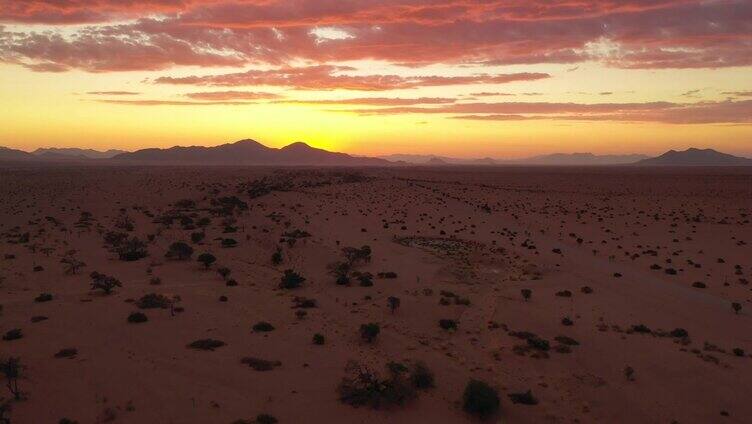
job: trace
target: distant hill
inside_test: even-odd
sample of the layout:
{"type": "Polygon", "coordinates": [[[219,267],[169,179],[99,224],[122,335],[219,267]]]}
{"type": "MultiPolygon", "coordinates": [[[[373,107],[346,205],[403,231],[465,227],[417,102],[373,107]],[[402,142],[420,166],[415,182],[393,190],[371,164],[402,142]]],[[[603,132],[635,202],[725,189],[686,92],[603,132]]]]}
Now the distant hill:
{"type": "Polygon", "coordinates": [[[639,154],[617,155],[595,155],[591,153],[556,153],[554,154],[544,155],[527,158],[511,160],[486,158],[476,159],[467,159],[446,157],[430,155],[417,155],[397,154],[381,157],[384,159],[392,161],[400,161],[412,164],[419,164],[438,165],[442,164],[463,165],[482,165],[486,166],[499,165],[549,165],[566,166],[589,165],[610,165],[631,164],[650,157],[648,156],[639,154]]]}
{"type": "Polygon", "coordinates": [[[712,149],[703,149],[691,148],[684,151],[679,151],[671,150],[657,157],[639,161],[635,165],[644,166],[752,166],[752,159],[730,155],[716,151],[712,149]]]}
{"type": "Polygon", "coordinates": [[[649,158],[649,156],[639,154],[617,155],[595,155],[591,153],[553,153],[555,154],[544,155],[513,161],[512,162],[521,164],[544,165],[567,165],[571,166],[584,165],[610,165],[631,164],[649,158]]]}
{"type": "Polygon", "coordinates": [[[0,160],[5,161],[33,160],[34,156],[29,153],[20,150],[12,149],[0,146],[0,160]]]}
{"type": "Polygon", "coordinates": [[[112,159],[119,162],[130,162],[156,164],[195,164],[218,165],[255,165],[286,166],[296,165],[309,166],[385,166],[391,163],[382,159],[362,157],[354,157],[343,153],[331,152],[321,149],[314,148],[302,142],[294,143],[280,149],[268,147],[249,139],[213,147],[194,146],[184,147],[178,146],[166,149],[145,149],[130,153],[123,153],[116,156],[112,159]]]}
{"type": "Polygon", "coordinates": [[[50,158],[59,158],[67,156],[74,157],[79,159],[83,158],[94,159],[108,159],[120,154],[128,152],[121,150],[112,149],[105,151],[99,151],[90,149],[70,148],[40,148],[32,152],[32,154],[39,156],[45,155],[50,158]]]}

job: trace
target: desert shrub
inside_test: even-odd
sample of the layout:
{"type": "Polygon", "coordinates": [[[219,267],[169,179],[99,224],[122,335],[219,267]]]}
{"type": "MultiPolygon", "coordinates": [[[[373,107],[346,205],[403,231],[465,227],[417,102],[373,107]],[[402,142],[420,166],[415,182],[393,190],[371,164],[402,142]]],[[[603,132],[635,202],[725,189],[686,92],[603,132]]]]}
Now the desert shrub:
{"type": "Polygon", "coordinates": [[[171,301],[166,297],[162,295],[154,293],[150,293],[143,296],[135,303],[141,309],[154,309],[158,308],[165,309],[171,305],[171,301]]]}
{"type": "Polygon", "coordinates": [[[53,295],[48,293],[42,293],[35,298],[34,301],[38,303],[48,302],[52,300],[53,300],[53,295]]]}
{"type": "Polygon", "coordinates": [[[732,304],[732,308],[737,315],[742,308],[741,304],[737,302],[733,302],[732,304]]]}
{"type": "Polygon", "coordinates": [[[593,293],[593,289],[591,287],[587,286],[583,286],[581,289],[581,292],[585,294],[589,294],[593,293]]]}
{"type": "Polygon", "coordinates": [[[170,245],[168,251],[164,256],[169,259],[182,260],[186,260],[190,259],[194,251],[192,247],[186,243],[182,242],[175,242],[170,245]]]}
{"type": "Polygon", "coordinates": [[[567,290],[563,290],[556,293],[556,296],[561,297],[571,297],[572,295],[571,291],[567,290]]]}
{"type": "Polygon", "coordinates": [[[269,332],[274,330],[275,328],[272,324],[264,321],[257,322],[259,323],[254,324],[252,328],[254,332],[269,332]]]}
{"type": "Polygon", "coordinates": [[[385,279],[395,279],[398,277],[397,273],[389,271],[390,272],[380,272],[377,274],[378,278],[385,279]]]}
{"type": "Polygon", "coordinates": [[[17,328],[9,330],[3,335],[2,339],[5,341],[11,341],[21,339],[23,336],[22,330],[17,328]]]}
{"type": "Polygon", "coordinates": [[[571,326],[574,324],[572,320],[568,317],[563,317],[561,321],[562,325],[567,326],[571,326]]]}
{"type": "Polygon", "coordinates": [[[255,420],[256,424],[277,424],[278,420],[274,416],[267,414],[258,414],[255,420]]]}
{"type": "Polygon", "coordinates": [[[371,260],[371,255],[372,251],[370,246],[365,245],[360,248],[346,247],[342,249],[343,254],[347,260],[350,265],[355,265],[359,263],[369,263],[371,260]]]}
{"type": "Polygon", "coordinates": [[[277,265],[281,264],[283,260],[282,251],[280,248],[277,248],[275,252],[272,254],[271,261],[273,265],[277,265]]]}
{"type": "Polygon", "coordinates": [[[217,269],[217,272],[225,281],[230,274],[231,274],[231,270],[227,267],[221,267],[217,269]]]}
{"type": "Polygon", "coordinates": [[[315,333],[313,337],[313,343],[317,345],[324,345],[325,343],[325,336],[319,333],[315,333]]]}
{"type": "Polygon", "coordinates": [[[579,345],[579,342],[572,338],[567,336],[558,336],[554,339],[558,342],[564,345],[571,346],[575,346],[579,345]]]}
{"type": "Polygon", "coordinates": [[[227,239],[223,239],[221,243],[221,246],[225,248],[231,248],[237,246],[238,242],[234,239],[230,238],[225,238],[227,239]]]}
{"type": "Polygon", "coordinates": [[[8,357],[0,360],[0,373],[6,378],[6,386],[15,400],[21,400],[22,393],[18,385],[18,381],[21,376],[22,367],[21,365],[20,358],[16,357],[8,357]]]}
{"type": "Polygon", "coordinates": [[[214,349],[227,345],[223,341],[212,339],[200,339],[191,343],[186,347],[199,350],[206,350],[213,351],[214,349]]]}
{"type": "Polygon", "coordinates": [[[146,244],[138,238],[134,237],[133,238],[126,240],[120,244],[117,250],[120,260],[125,261],[135,261],[143,258],[149,255],[146,249],[146,244]]]}
{"type": "Polygon", "coordinates": [[[743,349],[739,348],[735,348],[732,350],[735,356],[742,357],[745,355],[745,351],[743,349]]]}
{"type": "Polygon", "coordinates": [[[147,322],[148,318],[144,313],[140,312],[133,312],[128,316],[127,321],[129,323],[140,323],[147,322]]]}
{"type": "Polygon", "coordinates": [[[302,276],[290,269],[287,270],[285,270],[280,282],[279,287],[283,289],[294,289],[300,287],[305,280],[302,276]]]}
{"type": "Polygon", "coordinates": [[[417,362],[413,368],[410,374],[410,379],[411,383],[415,388],[420,389],[427,389],[435,387],[435,378],[433,372],[429,369],[425,363],[417,362]]]}
{"type": "Polygon", "coordinates": [[[305,309],[316,308],[317,306],[317,301],[314,299],[312,299],[304,297],[296,297],[292,299],[294,304],[293,308],[300,308],[305,309]]]}
{"type": "Polygon", "coordinates": [[[216,257],[210,253],[202,253],[202,254],[198,256],[197,260],[204,265],[204,266],[207,270],[215,261],[216,263],[216,257]]]}
{"type": "Polygon", "coordinates": [[[439,325],[442,329],[446,330],[451,331],[457,330],[458,326],[457,322],[455,320],[449,319],[440,319],[439,321],[439,325]]]}
{"type": "Polygon", "coordinates": [[[117,279],[113,277],[102,274],[95,271],[90,274],[90,278],[92,279],[91,288],[93,290],[100,290],[109,296],[112,292],[115,287],[122,287],[122,283],[117,279]]]}
{"type": "Polygon", "coordinates": [[[55,354],[54,357],[59,359],[60,358],[70,358],[77,355],[78,351],[74,348],[64,348],[66,349],[62,349],[55,354]]]}
{"type": "Polygon", "coordinates": [[[632,331],[636,333],[643,333],[643,334],[647,333],[651,333],[651,332],[650,328],[649,328],[643,324],[636,324],[638,325],[633,325],[631,328],[632,331]]]}
{"type": "Polygon", "coordinates": [[[544,351],[548,351],[550,348],[549,342],[546,340],[535,336],[533,337],[527,338],[527,344],[531,347],[537,350],[544,351]]]}
{"type": "Polygon", "coordinates": [[[340,400],[344,403],[353,406],[368,406],[375,409],[402,406],[416,397],[415,391],[407,380],[402,372],[389,371],[389,376],[383,379],[376,373],[367,367],[355,362],[349,362],[346,368],[346,375],[342,380],[337,389],[340,400]]]}
{"type": "Polygon", "coordinates": [[[498,411],[500,401],[497,391],[486,383],[478,380],[470,380],[466,386],[463,395],[463,409],[467,412],[480,418],[484,419],[493,415],[498,411]]]}
{"type": "Polygon", "coordinates": [[[369,343],[373,342],[380,332],[380,328],[379,324],[375,323],[368,323],[360,325],[360,334],[362,339],[369,343]]]}
{"type": "Polygon", "coordinates": [[[372,274],[367,272],[362,273],[358,272],[356,276],[359,282],[361,287],[369,287],[373,286],[373,278],[372,274]]]}
{"type": "Polygon", "coordinates": [[[391,296],[387,298],[387,305],[391,312],[392,314],[397,309],[398,309],[401,303],[401,301],[398,297],[392,296],[391,296]]]}
{"type": "Polygon", "coordinates": [[[60,261],[64,266],[65,269],[64,272],[67,275],[75,275],[79,269],[86,266],[85,263],[75,258],[69,256],[64,258],[60,261]]]}
{"type": "Polygon", "coordinates": [[[199,243],[204,240],[205,236],[205,233],[201,232],[193,232],[191,235],[191,240],[194,244],[199,243]]]}
{"type": "Polygon", "coordinates": [[[247,365],[256,371],[269,371],[277,367],[281,366],[281,361],[273,361],[252,357],[246,357],[241,359],[241,363],[247,365]]]}
{"type": "Polygon", "coordinates": [[[525,301],[527,301],[531,298],[532,294],[532,290],[528,289],[521,289],[521,293],[525,301]]]}
{"type": "Polygon", "coordinates": [[[530,405],[534,405],[538,404],[538,400],[532,394],[531,390],[527,390],[526,392],[516,393],[512,393],[508,395],[508,396],[513,403],[517,404],[530,405]]]}
{"type": "Polygon", "coordinates": [[[682,328],[677,328],[673,330],[670,333],[671,336],[677,338],[682,338],[687,337],[689,336],[688,331],[682,328]]]}

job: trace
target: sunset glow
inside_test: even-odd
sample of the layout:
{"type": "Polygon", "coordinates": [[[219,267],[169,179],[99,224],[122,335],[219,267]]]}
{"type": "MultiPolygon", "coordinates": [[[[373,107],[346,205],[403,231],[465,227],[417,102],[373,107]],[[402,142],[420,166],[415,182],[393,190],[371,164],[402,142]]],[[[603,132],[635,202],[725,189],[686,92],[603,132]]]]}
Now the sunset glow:
{"type": "Polygon", "coordinates": [[[623,1],[323,0],[146,0],[0,0],[0,145],[29,151],[39,147],[138,148],[180,145],[215,145],[249,137],[273,147],[301,140],[318,147],[361,155],[428,153],[465,157],[514,158],[553,152],[636,153],[656,154],[672,148],[707,147],[752,157],[752,2],[745,0],[629,0],[623,1]]]}

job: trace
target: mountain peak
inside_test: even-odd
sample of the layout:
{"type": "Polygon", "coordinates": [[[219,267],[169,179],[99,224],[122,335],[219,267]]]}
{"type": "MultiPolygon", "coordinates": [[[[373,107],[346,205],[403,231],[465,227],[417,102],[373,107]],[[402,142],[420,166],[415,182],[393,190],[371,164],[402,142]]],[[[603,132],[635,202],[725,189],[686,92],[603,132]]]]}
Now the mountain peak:
{"type": "Polygon", "coordinates": [[[692,147],[682,151],[671,150],[655,158],[648,159],[638,162],[637,165],[660,166],[748,166],[752,165],[752,159],[735,156],[717,151],[712,149],[701,149],[692,147]]]}

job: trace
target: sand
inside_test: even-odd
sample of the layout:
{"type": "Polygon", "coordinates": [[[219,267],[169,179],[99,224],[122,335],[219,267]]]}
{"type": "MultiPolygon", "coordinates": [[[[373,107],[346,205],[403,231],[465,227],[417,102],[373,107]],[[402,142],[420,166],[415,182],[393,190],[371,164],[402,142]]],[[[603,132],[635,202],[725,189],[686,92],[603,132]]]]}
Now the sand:
{"type": "MultiPolygon", "coordinates": [[[[502,407],[489,422],[744,423],[752,418],[752,306],[749,282],[752,264],[752,171],[743,169],[535,168],[415,168],[347,170],[310,169],[26,166],[0,169],[0,333],[20,328],[22,338],[0,341],[0,357],[20,357],[22,400],[9,402],[11,423],[58,423],[63,417],[81,423],[230,423],[268,413],[282,423],[319,422],[367,423],[472,422],[476,420],[463,410],[462,393],[470,378],[483,380],[498,390],[502,407]],[[425,363],[435,376],[435,385],[404,405],[378,408],[341,403],[337,389],[350,359],[384,373],[386,362],[425,363]],[[328,265],[345,259],[342,248],[371,246],[371,260],[355,263],[353,271],[373,274],[373,286],[363,288],[353,276],[350,286],[337,285],[328,265]],[[109,231],[144,240],[149,256],[126,262],[104,239],[109,231]],[[123,285],[108,295],[91,288],[93,271],[117,278],[123,285]],[[164,257],[171,243],[185,241],[195,250],[185,262],[164,257]],[[139,309],[138,299],[153,292],[171,302],[165,308],[139,309]],[[299,289],[280,289],[280,279],[287,268],[306,278],[299,289]],[[372,343],[363,340],[358,329],[365,323],[379,323],[381,331],[372,343]],[[213,350],[190,349],[186,345],[208,337],[226,344],[213,350]],[[531,390],[537,405],[513,404],[508,394],[531,390]],[[240,360],[249,357],[280,362],[260,372],[240,360]],[[533,333],[550,344],[548,351],[530,347],[523,332],[533,333]],[[196,258],[207,251],[218,259],[207,270],[196,258]],[[216,199],[232,196],[247,204],[223,208],[216,199]],[[295,308],[295,297],[315,300],[316,308],[295,308]],[[67,273],[63,258],[86,263],[73,273],[67,273]],[[438,326],[441,319],[456,320],[457,329],[448,331],[438,326]],[[139,310],[149,321],[131,324],[126,319],[139,310]],[[273,332],[253,331],[259,321],[272,323],[273,332]],[[390,295],[401,299],[393,313],[386,303],[390,295]],[[323,346],[311,342],[317,332],[326,337],[323,346]],[[274,265],[271,255],[279,248],[283,262],[274,265]],[[69,357],[54,357],[63,349],[76,349],[69,357]],[[34,301],[43,292],[53,295],[50,301],[34,301]],[[196,231],[206,234],[201,242],[190,241],[196,231]],[[379,278],[382,272],[395,272],[397,278],[379,278]],[[523,299],[522,289],[531,289],[530,300],[523,299]],[[224,277],[217,271],[225,266],[231,273],[224,277]]],[[[12,397],[2,384],[0,397],[12,397]]]]}

